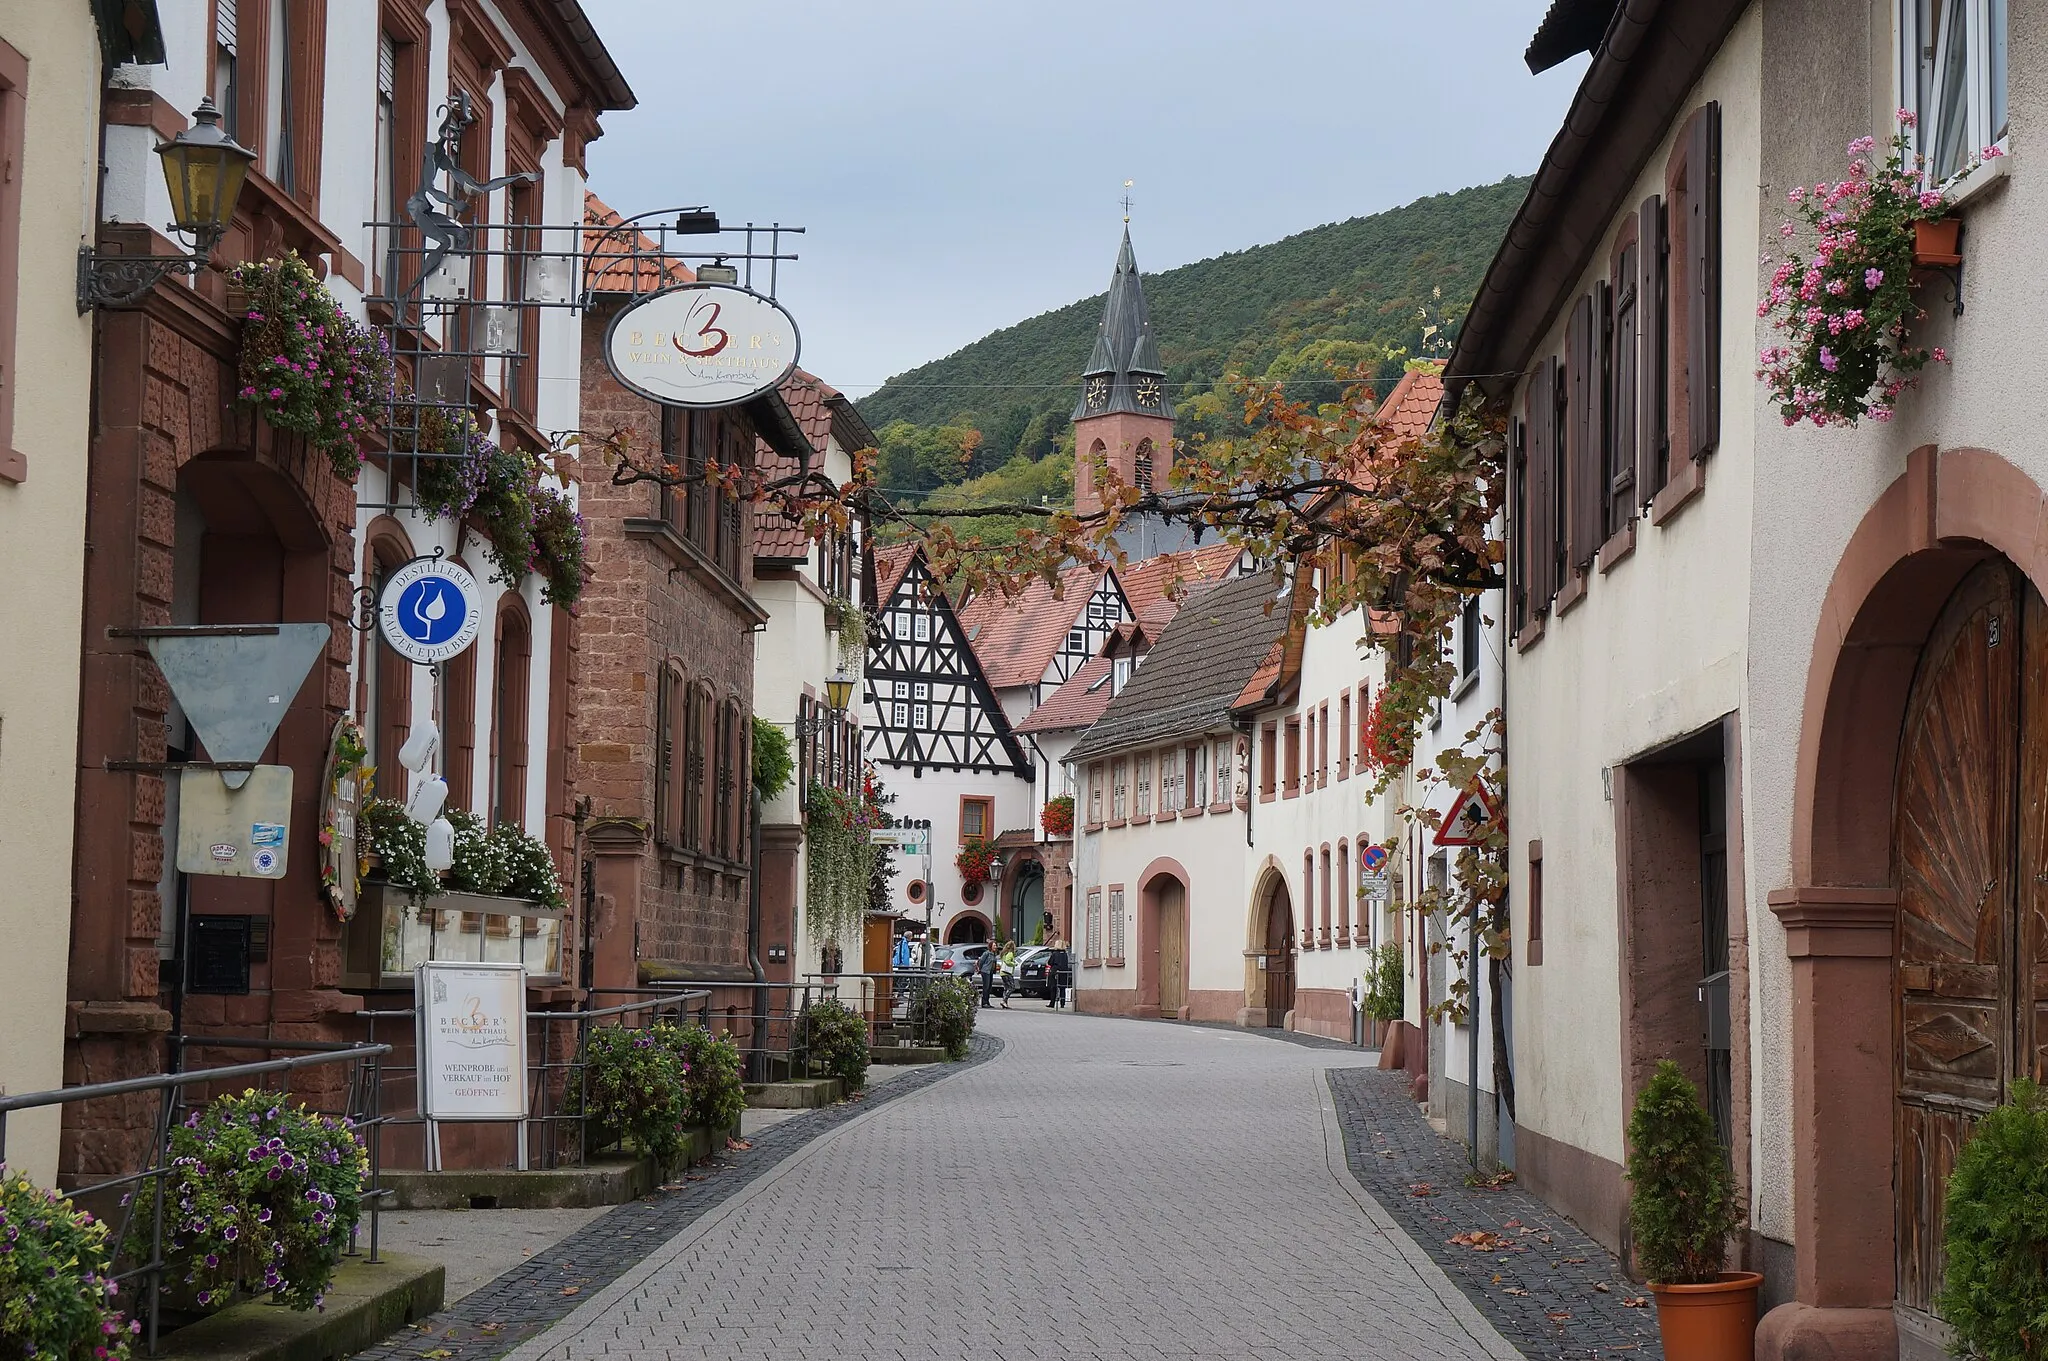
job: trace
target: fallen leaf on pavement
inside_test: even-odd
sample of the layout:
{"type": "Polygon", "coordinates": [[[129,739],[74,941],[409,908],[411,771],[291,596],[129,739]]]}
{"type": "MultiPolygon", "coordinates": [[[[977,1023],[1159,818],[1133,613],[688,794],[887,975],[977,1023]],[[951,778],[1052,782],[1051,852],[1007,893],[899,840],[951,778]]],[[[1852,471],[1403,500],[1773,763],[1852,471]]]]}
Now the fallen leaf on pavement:
{"type": "Polygon", "coordinates": [[[1530,1292],[1526,1289],[1517,1287],[1507,1287],[1504,1291],[1504,1293],[1511,1296],[1524,1297],[1528,1296],[1530,1292]]]}
{"type": "Polygon", "coordinates": [[[1411,1189],[1411,1196],[1417,1198],[1433,1197],[1438,1193],[1431,1182],[1416,1182],[1411,1189]]]}
{"type": "Polygon", "coordinates": [[[1584,1264],[1588,1260],[1584,1257],[1566,1257],[1568,1258],[1562,1259],[1565,1264],[1584,1264]]]}
{"type": "Polygon", "coordinates": [[[580,1287],[574,1286],[563,1287],[560,1293],[564,1296],[573,1296],[580,1293],[580,1287]]]}
{"type": "Polygon", "coordinates": [[[1555,1322],[1561,1323],[1569,1320],[1572,1316],[1569,1311],[1546,1311],[1546,1317],[1555,1322]]]}
{"type": "Polygon", "coordinates": [[[1646,1306],[1649,1302],[1647,1297],[1628,1297],[1621,1301],[1624,1307],[1635,1308],[1641,1308],[1646,1306]]]}
{"type": "Polygon", "coordinates": [[[418,1354],[427,1361],[444,1361],[455,1354],[449,1349],[434,1349],[418,1354]]]}
{"type": "Polygon", "coordinates": [[[729,1151],[746,1151],[751,1149],[752,1145],[750,1141],[728,1137],[725,1146],[729,1151]]]}
{"type": "Polygon", "coordinates": [[[1491,1251],[1501,1247],[1502,1241],[1498,1235],[1482,1230],[1472,1230],[1455,1235],[1446,1241],[1450,1244],[1467,1247],[1479,1251],[1491,1251]]]}
{"type": "Polygon", "coordinates": [[[1611,1288],[1607,1283],[1601,1282],[1597,1282],[1592,1286],[1596,1292],[1605,1293],[1611,1293],[1611,1288]]]}

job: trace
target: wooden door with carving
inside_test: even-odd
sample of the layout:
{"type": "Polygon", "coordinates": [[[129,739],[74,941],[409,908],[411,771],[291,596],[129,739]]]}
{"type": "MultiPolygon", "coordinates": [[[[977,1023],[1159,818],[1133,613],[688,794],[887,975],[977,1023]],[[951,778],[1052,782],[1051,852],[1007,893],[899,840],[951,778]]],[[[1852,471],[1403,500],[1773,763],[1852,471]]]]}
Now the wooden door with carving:
{"type": "Polygon", "coordinates": [[[1894,977],[1897,1300],[1901,1308],[1931,1315],[1943,1276],[1943,1197],[1957,1152],[1982,1114],[2003,1099],[2012,1078],[2040,1075],[2036,1017],[2047,934],[2041,913],[2048,904],[2048,797],[2048,616],[2040,596],[2010,564],[1999,558],[1974,569],[1951,596],[1926,645],[1907,711],[1895,809],[1895,847],[1900,898],[1894,977]]]}

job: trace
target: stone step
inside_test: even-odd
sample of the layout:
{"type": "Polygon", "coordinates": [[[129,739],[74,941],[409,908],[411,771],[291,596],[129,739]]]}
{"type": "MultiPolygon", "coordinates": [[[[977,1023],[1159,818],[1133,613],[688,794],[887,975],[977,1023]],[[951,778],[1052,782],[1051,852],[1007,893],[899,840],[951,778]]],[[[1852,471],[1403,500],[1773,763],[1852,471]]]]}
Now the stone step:
{"type": "Polygon", "coordinates": [[[843,1083],[837,1078],[799,1079],[766,1083],[751,1083],[746,1086],[747,1106],[758,1109],[806,1109],[830,1105],[843,1099],[843,1083]]]}
{"type": "Polygon", "coordinates": [[[895,1065],[945,1062],[947,1058],[946,1051],[939,1047],[923,1047],[904,1045],[885,1046],[877,1045],[870,1049],[870,1062],[874,1064],[895,1065]]]}
{"type": "MultiPolygon", "coordinates": [[[[177,1330],[164,1339],[159,1356],[189,1361],[325,1361],[354,1354],[380,1341],[393,1332],[442,1308],[446,1273],[442,1263],[387,1251],[375,1266],[360,1258],[344,1258],[328,1291],[323,1309],[299,1312],[270,1304],[266,1298],[236,1305],[177,1330]]],[[[367,1244],[367,1222],[360,1241],[367,1244]]]]}

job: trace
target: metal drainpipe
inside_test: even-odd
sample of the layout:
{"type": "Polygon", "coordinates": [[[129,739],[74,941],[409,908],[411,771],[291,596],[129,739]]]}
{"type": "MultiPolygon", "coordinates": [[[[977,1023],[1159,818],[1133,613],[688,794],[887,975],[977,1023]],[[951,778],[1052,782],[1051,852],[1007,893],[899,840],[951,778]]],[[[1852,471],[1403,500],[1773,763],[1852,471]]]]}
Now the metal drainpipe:
{"type": "Polygon", "coordinates": [[[759,790],[749,785],[751,829],[748,935],[748,961],[755,981],[749,1067],[752,1081],[766,1081],[766,1041],[768,998],[765,973],[760,960],[761,916],[761,801],[759,790]]]}

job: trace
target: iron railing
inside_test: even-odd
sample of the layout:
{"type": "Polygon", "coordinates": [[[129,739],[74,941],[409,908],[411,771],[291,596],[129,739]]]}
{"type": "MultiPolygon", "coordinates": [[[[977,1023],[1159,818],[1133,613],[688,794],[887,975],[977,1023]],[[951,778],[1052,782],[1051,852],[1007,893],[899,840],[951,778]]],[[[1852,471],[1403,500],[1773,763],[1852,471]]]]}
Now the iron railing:
{"type": "MultiPolygon", "coordinates": [[[[133,1316],[143,1323],[146,1350],[155,1355],[160,1331],[164,1272],[164,1187],[169,1168],[170,1131],[188,1104],[188,1089],[260,1083],[263,1090],[285,1090],[319,1114],[344,1117],[366,1138],[374,1185],[381,1149],[377,1064],[391,1047],[377,1044],[344,1045],[211,1039],[193,1043],[222,1048],[268,1046],[317,1050],[287,1058],[154,1075],[53,1090],[0,1097],[0,1161],[5,1161],[8,1117],[18,1111],[93,1102],[156,1098],[157,1106],[141,1168],[94,1180],[75,1180],[66,1190],[72,1201],[109,1224],[112,1277],[133,1316]],[[342,1110],[322,1109],[319,1094],[291,1090],[289,1076],[336,1064],[350,1066],[340,1089],[342,1110]],[[146,1203],[149,1211],[149,1240],[145,1257],[130,1240],[138,1208],[146,1203]]],[[[376,1202],[366,1196],[372,1219],[370,1260],[376,1260],[376,1202]]],[[[357,1254],[353,1229],[347,1253],[357,1254]]]]}

